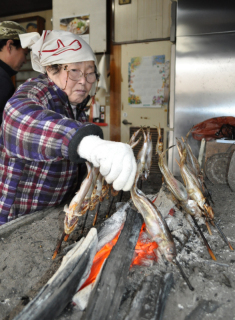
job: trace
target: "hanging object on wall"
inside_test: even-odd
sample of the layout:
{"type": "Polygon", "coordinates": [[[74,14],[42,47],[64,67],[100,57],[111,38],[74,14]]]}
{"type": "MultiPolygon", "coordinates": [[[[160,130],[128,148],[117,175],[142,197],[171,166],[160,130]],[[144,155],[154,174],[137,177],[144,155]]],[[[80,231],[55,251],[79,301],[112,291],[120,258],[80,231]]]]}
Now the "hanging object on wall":
{"type": "Polygon", "coordinates": [[[106,90],[107,94],[109,90],[108,87],[107,71],[106,62],[106,57],[105,52],[102,57],[98,66],[98,70],[100,74],[100,78],[98,84],[98,88],[102,88],[106,90]]]}
{"type": "Polygon", "coordinates": [[[89,29],[90,23],[90,16],[88,13],[87,15],[66,17],[60,19],[60,30],[68,31],[78,35],[82,37],[81,38],[89,44],[90,40],[90,27],[89,29]]]}
{"type": "MultiPolygon", "coordinates": [[[[53,29],[58,30],[62,27],[61,23],[63,19],[69,18],[81,20],[86,20],[85,16],[89,16],[89,28],[86,32],[81,35],[85,41],[84,36],[87,35],[89,29],[89,44],[94,52],[99,54],[105,52],[110,49],[107,43],[107,26],[109,15],[107,11],[109,12],[112,1],[101,0],[97,1],[93,0],[71,0],[67,1],[61,0],[56,0],[53,4],[53,29]]],[[[66,24],[62,26],[66,29],[66,24]]]]}
{"type": "Polygon", "coordinates": [[[129,90],[128,101],[129,105],[133,107],[139,107],[158,108],[162,107],[167,100],[168,100],[165,93],[166,88],[169,96],[169,85],[167,88],[167,79],[169,79],[169,63],[167,60],[165,63],[165,55],[160,55],[158,56],[153,56],[137,57],[131,58],[128,68],[128,92],[129,90]]]}
{"type": "Polygon", "coordinates": [[[119,0],[119,5],[130,4],[131,2],[131,0],[119,0]]]}

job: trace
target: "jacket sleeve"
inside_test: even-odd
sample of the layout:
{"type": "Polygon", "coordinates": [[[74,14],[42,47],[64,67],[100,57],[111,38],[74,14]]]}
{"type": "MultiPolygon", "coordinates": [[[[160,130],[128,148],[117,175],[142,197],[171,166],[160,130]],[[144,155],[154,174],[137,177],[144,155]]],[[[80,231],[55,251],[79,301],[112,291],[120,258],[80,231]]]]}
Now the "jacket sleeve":
{"type": "Polygon", "coordinates": [[[2,127],[4,144],[6,151],[10,157],[16,157],[33,161],[57,161],[63,159],[75,160],[71,155],[73,152],[73,146],[80,141],[85,135],[92,134],[102,136],[102,130],[96,125],[88,123],[84,123],[71,119],[66,116],[53,111],[46,108],[44,102],[36,96],[18,92],[10,99],[5,108],[3,116],[3,125],[2,127]],[[73,140],[72,145],[69,143],[73,140]],[[69,150],[69,144],[70,146],[70,153],[69,150]]]}
{"type": "Polygon", "coordinates": [[[10,77],[5,76],[5,75],[0,72],[0,78],[1,82],[0,91],[0,125],[2,122],[2,116],[4,108],[9,98],[10,99],[14,93],[15,89],[12,82],[11,81],[10,77]]]}

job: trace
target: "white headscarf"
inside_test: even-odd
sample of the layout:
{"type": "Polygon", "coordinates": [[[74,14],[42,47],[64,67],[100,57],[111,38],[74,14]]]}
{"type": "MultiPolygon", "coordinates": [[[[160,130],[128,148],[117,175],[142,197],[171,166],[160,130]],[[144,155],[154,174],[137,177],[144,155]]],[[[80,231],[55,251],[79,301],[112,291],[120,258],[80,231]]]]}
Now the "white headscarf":
{"type": "MultiPolygon", "coordinates": [[[[46,66],[57,64],[63,64],[80,62],[87,61],[94,61],[97,69],[97,63],[95,55],[92,50],[90,46],[79,36],[70,32],[64,31],[56,31],[44,30],[41,37],[38,32],[33,32],[19,35],[21,43],[22,48],[27,48],[31,49],[31,60],[33,69],[41,73],[46,73],[46,66]]],[[[97,82],[93,83],[93,84],[89,94],[92,96],[94,95],[96,90],[97,82]]]]}

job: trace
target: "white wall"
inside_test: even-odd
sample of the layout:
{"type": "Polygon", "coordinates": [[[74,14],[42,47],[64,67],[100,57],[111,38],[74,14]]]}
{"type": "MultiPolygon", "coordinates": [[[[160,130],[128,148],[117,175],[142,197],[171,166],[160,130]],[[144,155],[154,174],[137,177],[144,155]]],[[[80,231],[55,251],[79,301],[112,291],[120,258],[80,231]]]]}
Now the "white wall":
{"type": "Polygon", "coordinates": [[[114,17],[115,28],[114,37],[116,42],[131,41],[138,40],[153,39],[166,38],[170,36],[171,12],[171,0],[132,0],[131,4],[119,5],[119,1],[115,0],[115,19],[114,17]]]}

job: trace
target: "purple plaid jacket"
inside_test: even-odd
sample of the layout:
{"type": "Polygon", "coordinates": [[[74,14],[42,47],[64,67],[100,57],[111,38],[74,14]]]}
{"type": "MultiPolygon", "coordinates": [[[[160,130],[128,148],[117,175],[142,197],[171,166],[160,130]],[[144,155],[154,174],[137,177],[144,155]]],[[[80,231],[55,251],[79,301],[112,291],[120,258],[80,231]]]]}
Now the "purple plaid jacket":
{"type": "MultiPolygon", "coordinates": [[[[88,126],[92,127],[89,134],[92,134],[92,128],[97,126],[86,123],[86,116],[84,112],[81,113],[77,122],[74,118],[71,108],[68,103],[67,95],[44,75],[40,75],[38,78],[30,79],[22,85],[5,106],[2,126],[0,132],[0,225],[18,217],[27,214],[61,203],[66,196],[73,188],[77,180],[78,166],[75,162],[70,161],[69,152],[69,144],[77,133],[85,132],[84,128],[88,126]]],[[[88,134],[84,133],[83,137],[88,134]]]]}

